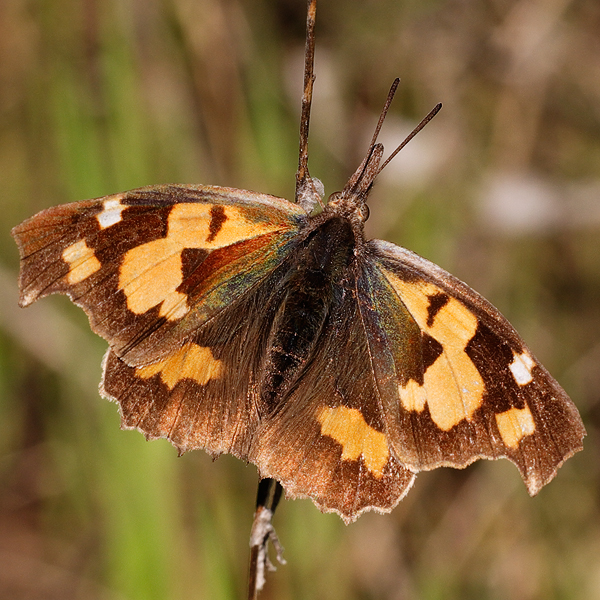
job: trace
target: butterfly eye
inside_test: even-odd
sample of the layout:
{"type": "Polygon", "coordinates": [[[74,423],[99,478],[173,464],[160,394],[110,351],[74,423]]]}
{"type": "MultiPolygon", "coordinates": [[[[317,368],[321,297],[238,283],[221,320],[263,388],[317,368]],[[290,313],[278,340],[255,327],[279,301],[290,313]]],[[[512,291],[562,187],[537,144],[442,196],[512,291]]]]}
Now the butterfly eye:
{"type": "Polygon", "coordinates": [[[340,199],[342,195],[341,192],[335,192],[331,194],[328,199],[328,204],[330,204],[334,203],[340,199]]]}
{"type": "Polygon", "coordinates": [[[369,219],[370,214],[370,210],[367,204],[362,204],[362,205],[359,209],[359,213],[360,219],[364,222],[369,219]]]}

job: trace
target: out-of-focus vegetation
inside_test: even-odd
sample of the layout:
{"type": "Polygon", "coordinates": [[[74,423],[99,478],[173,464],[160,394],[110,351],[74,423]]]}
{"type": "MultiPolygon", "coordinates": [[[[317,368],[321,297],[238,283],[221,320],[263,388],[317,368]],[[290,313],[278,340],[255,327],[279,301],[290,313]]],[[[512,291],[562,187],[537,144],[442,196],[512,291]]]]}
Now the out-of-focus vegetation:
{"type": "MultiPolygon", "coordinates": [[[[574,399],[588,427],[585,449],[562,468],[556,480],[530,500],[516,470],[508,462],[481,462],[463,471],[441,470],[420,475],[412,491],[390,516],[365,515],[348,528],[334,515],[321,515],[309,501],[282,502],[275,521],[289,563],[270,575],[263,598],[270,599],[600,599],[600,469],[598,432],[600,405],[600,5],[597,0],[372,1],[320,0],[317,19],[317,75],[310,147],[311,174],[322,179],[329,193],[339,189],[362,157],[391,80],[400,75],[402,84],[381,138],[390,150],[438,100],[445,109],[389,166],[372,195],[369,233],[415,250],[463,278],[499,307],[574,399]]],[[[220,184],[293,197],[305,11],[305,0],[5,0],[0,5],[0,593],[1,599],[226,599],[243,597],[256,478],[255,468],[225,456],[214,463],[202,451],[179,457],[165,440],[149,443],[137,432],[120,431],[116,406],[101,399],[96,390],[105,343],[90,333],[84,315],[64,298],[51,298],[23,311],[16,306],[17,254],[9,229],[41,208],[154,183],[177,182],[220,184]]]]}

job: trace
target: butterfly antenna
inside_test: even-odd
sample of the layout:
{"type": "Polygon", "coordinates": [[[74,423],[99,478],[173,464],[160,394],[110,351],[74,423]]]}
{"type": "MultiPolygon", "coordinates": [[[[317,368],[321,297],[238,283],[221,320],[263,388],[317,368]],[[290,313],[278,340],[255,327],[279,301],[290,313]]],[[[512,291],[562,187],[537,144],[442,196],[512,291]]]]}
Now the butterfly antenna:
{"type": "Polygon", "coordinates": [[[370,144],[371,149],[375,144],[377,139],[394,97],[400,82],[400,78],[396,78],[392,84],[388,93],[386,101],[382,110],[370,144]]]}
{"type": "Polygon", "coordinates": [[[391,161],[413,138],[435,117],[442,107],[442,103],[438,103],[428,114],[412,131],[394,151],[390,155],[379,168],[376,174],[377,176],[391,161]]]}
{"type": "Polygon", "coordinates": [[[317,0],[307,0],[307,17],[305,50],[304,83],[301,108],[299,153],[298,169],[296,175],[295,201],[303,205],[311,203],[316,198],[321,203],[320,195],[316,191],[308,170],[308,140],[310,116],[313,92],[313,85],[315,80],[314,69],[315,36],[316,4],[317,0]]]}
{"type": "Polygon", "coordinates": [[[372,182],[375,176],[379,173],[379,169],[373,172],[374,163],[373,154],[379,155],[376,161],[380,160],[383,149],[380,144],[376,144],[376,142],[392,102],[401,80],[397,77],[393,82],[391,86],[370,143],[368,152],[365,158],[345,186],[344,192],[357,193],[358,187],[366,181],[372,182]]]}
{"type": "Polygon", "coordinates": [[[382,110],[369,147],[369,150],[365,158],[348,182],[344,188],[343,193],[357,194],[360,195],[368,192],[375,179],[393,158],[408,144],[439,111],[442,107],[441,103],[437,104],[380,166],[379,164],[383,151],[383,146],[376,142],[384,121],[386,117],[400,82],[400,78],[396,78],[393,82],[382,110]]]}

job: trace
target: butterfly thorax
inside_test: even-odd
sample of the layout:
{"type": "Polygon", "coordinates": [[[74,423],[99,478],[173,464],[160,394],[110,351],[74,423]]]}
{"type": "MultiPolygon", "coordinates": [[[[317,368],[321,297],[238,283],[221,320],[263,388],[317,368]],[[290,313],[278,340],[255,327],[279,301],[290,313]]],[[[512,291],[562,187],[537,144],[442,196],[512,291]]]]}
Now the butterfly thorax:
{"type": "Polygon", "coordinates": [[[354,279],[355,248],[357,244],[355,228],[348,218],[335,215],[322,221],[322,217],[317,219],[318,223],[305,239],[287,266],[287,272],[281,289],[285,291],[271,323],[263,369],[264,377],[260,387],[261,414],[273,414],[301,376],[305,367],[318,347],[328,323],[332,307],[338,305],[354,279]]]}
{"type": "Polygon", "coordinates": [[[346,194],[343,192],[338,192],[331,195],[328,203],[323,212],[324,218],[329,218],[333,215],[347,219],[351,224],[357,238],[362,239],[364,226],[364,222],[368,219],[369,213],[368,207],[365,202],[366,198],[363,198],[354,194],[346,194]]]}

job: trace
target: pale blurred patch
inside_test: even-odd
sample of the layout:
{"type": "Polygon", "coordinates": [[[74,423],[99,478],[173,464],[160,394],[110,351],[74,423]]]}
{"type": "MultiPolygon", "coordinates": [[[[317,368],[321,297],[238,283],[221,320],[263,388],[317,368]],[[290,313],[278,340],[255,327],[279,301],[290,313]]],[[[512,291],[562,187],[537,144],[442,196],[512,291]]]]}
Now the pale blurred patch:
{"type": "Polygon", "coordinates": [[[534,234],[544,234],[567,229],[589,229],[600,228],[600,181],[578,182],[556,182],[529,174],[511,173],[498,173],[487,179],[479,196],[480,202],[477,208],[482,223],[494,233],[501,235],[518,236],[534,234]]]}

